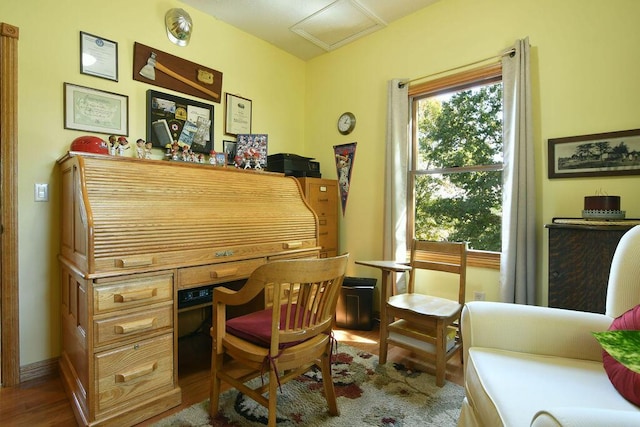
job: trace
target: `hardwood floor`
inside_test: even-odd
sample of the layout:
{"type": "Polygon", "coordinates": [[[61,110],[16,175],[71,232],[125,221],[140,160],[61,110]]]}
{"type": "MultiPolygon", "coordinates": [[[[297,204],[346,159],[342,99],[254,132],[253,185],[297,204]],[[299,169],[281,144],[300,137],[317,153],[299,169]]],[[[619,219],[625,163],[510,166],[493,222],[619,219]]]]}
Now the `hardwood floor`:
{"type": "MultiPolygon", "coordinates": [[[[0,389],[0,424],[4,426],[76,426],[75,418],[59,377],[55,376],[26,382],[14,387],[0,389]]],[[[182,339],[179,344],[179,382],[182,392],[182,404],[140,424],[140,426],[147,426],[167,416],[208,398],[209,390],[210,338],[204,334],[182,339]]],[[[338,341],[377,355],[379,332],[376,326],[372,331],[360,331],[337,329],[335,333],[338,341]]],[[[401,362],[418,370],[433,372],[433,367],[423,365],[406,350],[391,346],[388,353],[388,360],[401,362]]],[[[454,356],[450,361],[447,372],[447,380],[462,385],[463,379],[463,369],[458,356],[454,356]]]]}

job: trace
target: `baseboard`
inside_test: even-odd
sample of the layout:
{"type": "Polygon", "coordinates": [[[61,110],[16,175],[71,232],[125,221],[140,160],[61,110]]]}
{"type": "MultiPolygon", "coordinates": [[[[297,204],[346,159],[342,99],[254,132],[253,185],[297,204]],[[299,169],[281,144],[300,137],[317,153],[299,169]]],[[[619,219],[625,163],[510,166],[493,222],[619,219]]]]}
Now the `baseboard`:
{"type": "Polygon", "coordinates": [[[45,360],[26,365],[21,366],[19,374],[21,383],[27,381],[33,380],[49,376],[58,375],[59,373],[59,358],[55,358],[51,359],[45,360]]]}

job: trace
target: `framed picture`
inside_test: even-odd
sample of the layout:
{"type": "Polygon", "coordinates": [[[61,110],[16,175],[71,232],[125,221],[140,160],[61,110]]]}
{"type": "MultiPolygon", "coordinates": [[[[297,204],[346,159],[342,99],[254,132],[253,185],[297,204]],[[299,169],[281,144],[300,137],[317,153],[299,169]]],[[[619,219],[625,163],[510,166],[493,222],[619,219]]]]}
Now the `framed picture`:
{"type": "Polygon", "coordinates": [[[128,96],[99,90],[68,83],[64,83],[64,128],[98,133],[128,136],[128,96]]]}
{"type": "Polygon", "coordinates": [[[80,34],[80,73],[116,81],[118,81],[118,46],[116,42],[109,40],[81,31],[80,34]]]}
{"type": "Polygon", "coordinates": [[[267,164],[267,157],[268,135],[264,134],[240,134],[237,136],[236,155],[242,159],[244,168],[265,169],[267,164]]]}
{"type": "Polygon", "coordinates": [[[235,141],[225,140],[223,140],[223,152],[225,153],[226,157],[227,164],[231,165],[235,163],[235,159],[237,150],[236,149],[236,145],[237,145],[235,141]]]}
{"type": "Polygon", "coordinates": [[[640,129],[549,139],[548,143],[548,178],[566,178],[589,177],[636,175],[640,174],[640,129]]]}
{"type": "Polygon", "coordinates": [[[225,134],[229,135],[250,134],[251,132],[252,120],[252,100],[227,93],[225,95],[225,134]]]}
{"type": "Polygon", "coordinates": [[[214,138],[213,127],[214,109],[213,105],[187,99],[151,90],[147,90],[147,124],[146,135],[147,141],[151,141],[154,147],[160,147],[164,148],[176,141],[181,147],[188,146],[193,152],[206,153],[212,151],[214,138]]]}

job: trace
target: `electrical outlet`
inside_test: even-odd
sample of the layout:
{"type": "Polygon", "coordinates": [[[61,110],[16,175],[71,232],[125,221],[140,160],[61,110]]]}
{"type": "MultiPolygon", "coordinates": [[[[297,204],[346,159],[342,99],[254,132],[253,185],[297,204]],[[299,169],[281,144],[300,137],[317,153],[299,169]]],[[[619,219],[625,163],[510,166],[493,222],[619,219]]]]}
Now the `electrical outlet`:
{"type": "Polygon", "coordinates": [[[474,294],[474,300],[477,301],[485,301],[486,297],[486,296],[485,292],[477,291],[475,291],[474,294]]]}

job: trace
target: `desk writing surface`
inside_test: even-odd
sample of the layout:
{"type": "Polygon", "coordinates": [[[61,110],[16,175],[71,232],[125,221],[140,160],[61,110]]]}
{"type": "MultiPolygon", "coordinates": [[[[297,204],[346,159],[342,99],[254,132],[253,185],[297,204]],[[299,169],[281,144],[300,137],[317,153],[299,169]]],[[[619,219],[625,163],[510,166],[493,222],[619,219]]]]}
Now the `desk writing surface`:
{"type": "Polygon", "coordinates": [[[355,261],[356,264],[377,268],[383,269],[384,270],[388,270],[396,272],[402,272],[411,270],[411,267],[408,265],[394,261],[376,260],[368,260],[364,261],[355,261]]]}

